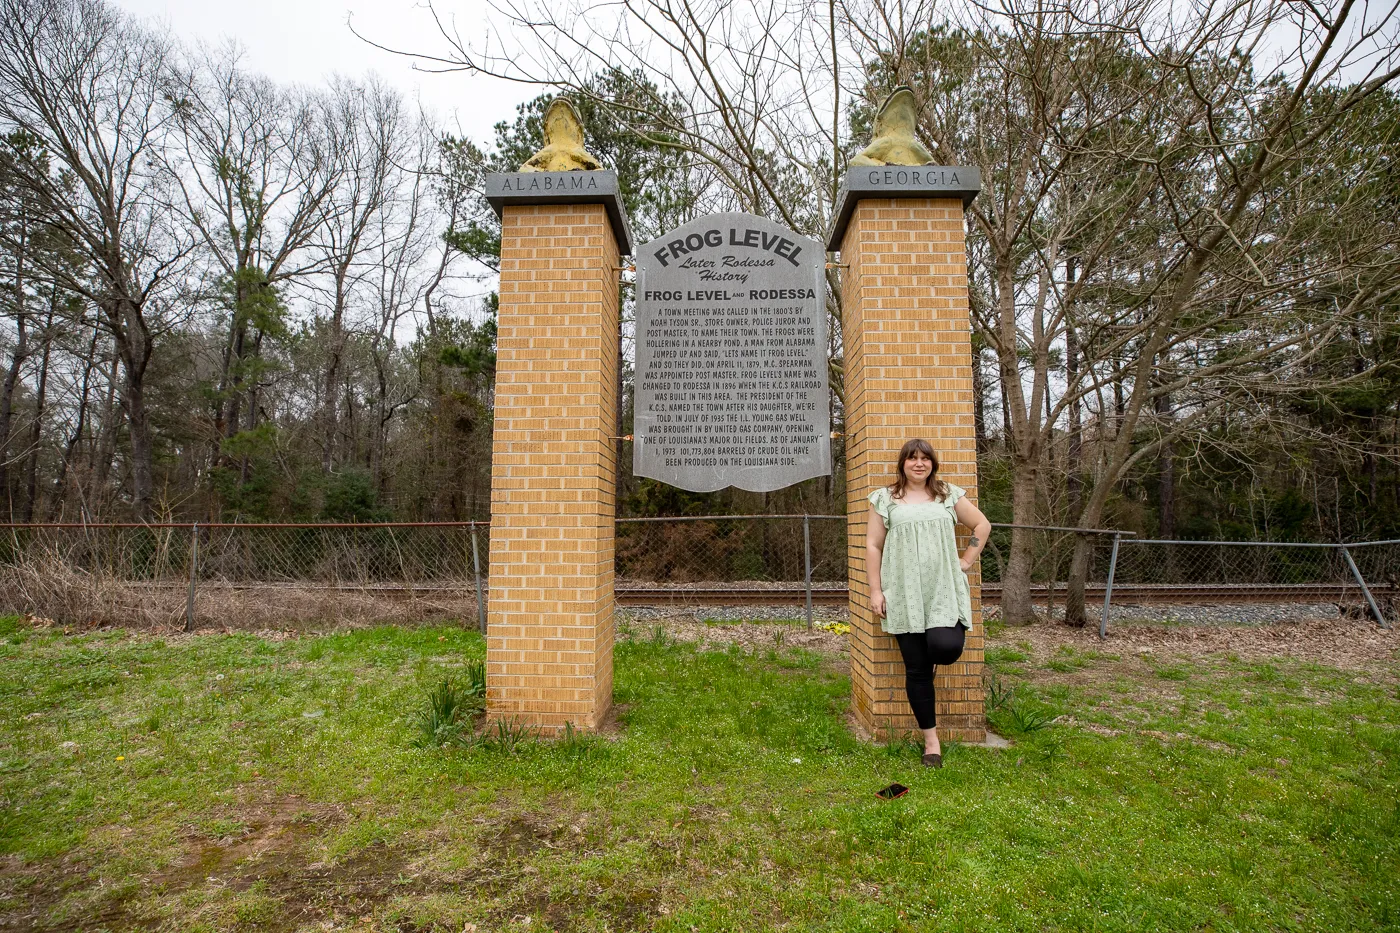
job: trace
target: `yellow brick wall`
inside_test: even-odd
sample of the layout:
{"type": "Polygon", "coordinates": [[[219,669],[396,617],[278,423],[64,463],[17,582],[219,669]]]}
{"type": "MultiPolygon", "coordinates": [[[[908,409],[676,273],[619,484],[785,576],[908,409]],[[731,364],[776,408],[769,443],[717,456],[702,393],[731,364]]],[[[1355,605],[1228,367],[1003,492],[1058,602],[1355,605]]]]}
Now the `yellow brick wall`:
{"type": "Polygon", "coordinates": [[[615,515],[619,294],[619,248],[602,205],[506,206],[503,211],[493,449],[488,631],[487,716],[533,725],[550,734],[570,722],[578,729],[596,729],[610,708],[612,692],[613,590],[615,515]]]}
{"type": "MultiPolygon", "coordinates": [[[[894,638],[883,633],[870,607],[864,554],[869,493],[893,480],[894,463],[902,443],[915,436],[927,439],[940,457],[940,477],[965,488],[974,503],[978,495],[964,217],[961,199],[864,199],[858,203],[842,241],[843,343],[845,366],[850,601],[853,707],[860,722],[874,733],[888,738],[918,728],[905,698],[903,661],[894,638]]],[[[985,737],[982,673],[984,650],[980,590],[980,567],[971,572],[974,622],[961,661],[938,669],[935,684],[940,737],[980,743],[985,737]]],[[[959,547],[965,547],[969,529],[959,527],[959,547]]]]}

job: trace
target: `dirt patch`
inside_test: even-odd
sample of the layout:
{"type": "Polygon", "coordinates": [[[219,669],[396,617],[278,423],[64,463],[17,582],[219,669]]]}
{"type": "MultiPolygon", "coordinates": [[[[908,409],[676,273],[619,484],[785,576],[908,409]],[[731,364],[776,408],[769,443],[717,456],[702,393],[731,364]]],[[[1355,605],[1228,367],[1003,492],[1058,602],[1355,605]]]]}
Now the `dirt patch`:
{"type": "Polygon", "coordinates": [[[306,862],[308,853],[292,850],[275,857],[264,856],[244,864],[227,876],[214,876],[207,880],[224,884],[235,890],[244,890],[256,883],[264,895],[278,902],[277,916],[258,920],[257,930],[294,931],[309,923],[329,921],[335,925],[371,914],[392,897],[428,890],[428,882],[419,875],[408,871],[409,854],[384,845],[374,845],[333,863],[306,862]]]}
{"type": "MultiPolygon", "coordinates": [[[[332,859],[327,844],[334,831],[347,825],[351,817],[340,807],[311,804],[296,795],[231,804],[187,831],[183,853],[169,866],[113,887],[101,863],[74,857],[24,865],[14,857],[0,859],[0,931],[149,930],[190,927],[202,922],[218,927],[286,933],[301,929],[440,930],[434,921],[423,927],[395,917],[399,908],[385,908],[392,900],[403,904],[447,890],[472,894],[485,909],[481,930],[495,929],[527,917],[557,932],[589,928],[603,915],[610,930],[629,931],[649,928],[663,896],[646,883],[625,878],[589,882],[566,897],[555,897],[540,880],[542,860],[569,864],[618,842],[608,834],[606,815],[571,811],[564,800],[550,800],[543,810],[493,813],[474,820],[480,827],[471,864],[444,873],[433,848],[445,837],[431,831],[401,845],[374,844],[351,855],[332,859]],[[180,899],[190,891],[196,905],[205,891],[217,895],[204,906],[185,906],[180,899]],[[256,915],[227,916],[230,903],[256,915]],[[245,895],[244,899],[223,897],[225,891],[245,895]]],[[[702,821],[709,815],[698,809],[690,818],[702,821]]],[[[112,827],[108,832],[127,833],[132,829],[112,827]]]]}
{"type": "MultiPolygon", "coordinates": [[[[541,870],[533,863],[543,859],[573,863],[620,844],[621,840],[611,837],[605,815],[571,812],[563,799],[550,799],[543,810],[475,819],[483,828],[475,843],[482,856],[471,870],[453,879],[455,884],[469,887],[493,902],[478,929],[482,931],[543,921],[543,929],[566,933],[581,929],[596,929],[599,918],[606,918],[604,929],[630,931],[650,928],[662,894],[644,883],[627,876],[579,881],[564,898],[553,895],[540,880],[541,870]]],[[[691,817],[704,820],[704,813],[693,807],[691,817]]]]}
{"type": "Polygon", "coordinates": [[[66,857],[37,864],[25,864],[16,855],[0,858],[0,931],[27,931],[65,928],[49,926],[47,922],[57,905],[71,893],[90,886],[90,867],[81,861],[66,857]]]}
{"type": "Polygon", "coordinates": [[[615,741],[621,738],[626,732],[627,723],[626,718],[631,707],[629,703],[612,702],[602,721],[595,730],[595,734],[611,741],[615,741]]]}
{"type": "Polygon", "coordinates": [[[229,807],[224,819],[216,814],[214,825],[226,824],[227,831],[216,837],[193,826],[187,834],[185,853],[172,864],[141,879],[134,889],[120,885],[112,896],[100,894],[110,879],[100,878],[100,866],[68,858],[24,867],[15,860],[0,863],[0,930],[81,931],[94,929],[152,930],[161,926],[162,917],[150,910],[149,894],[167,898],[205,885],[239,893],[253,888],[277,910],[256,921],[257,930],[292,931],[309,922],[352,919],[365,915],[390,898],[426,888],[426,882],[409,870],[411,853],[376,844],[343,859],[327,860],[325,846],[317,841],[348,818],[339,808],[311,804],[296,795],[229,807]]]}
{"type": "Polygon", "coordinates": [[[538,813],[512,814],[502,822],[491,825],[478,842],[490,860],[508,863],[527,858],[542,850],[578,849],[584,843],[584,827],[579,823],[566,820],[551,820],[538,813]]]}
{"type": "Polygon", "coordinates": [[[307,858],[306,850],[313,840],[346,820],[346,814],[338,808],[309,804],[297,794],[272,800],[232,807],[228,814],[228,832],[215,838],[193,828],[187,835],[188,852],[178,863],[150,879],[153,884],[175,890],[212,879],[239,888],[261,876],[264,869],[279,874],[307,858]]]}
{"type": "Polygon", "coordinates": [[[995,645],[1029,642],[1035,660],[1043,665],[1067,645],[1084,652],[1107,652],[1126,658],[1130,656],[1155,656],[1200,661],[1226,656],[1252,661],[1288,658],[1342,669],[1395,673],[1397,653],[1400,649],[1400,635],[1369,622],[1334,619],[1284,622],[1266,626],[1206,627],[1122,626],[1108,630],[1107,639],[1100,640],[1096,629],[1042,623],[1005,629],[990,642],[995,645]]]}
{"type": "Polygon", "coordinates": [[[562,933],[571,933],[583,929],[596,929],[597,916],[585,919],[588,913],[595,912],[607,918],[602,928],[621,933],[651,929],[657,915],[669,913],[661,904],[661,893],[645,887],[625,885],[601,886],[594,884],[582,896],[561,900],[552,899],[543,893],[521,886],[509,907],[495,912],[488,923],[480,928],[484,931],[508,924],[525,925],[537,918],[542,920],[541,929],[562,933]]]}

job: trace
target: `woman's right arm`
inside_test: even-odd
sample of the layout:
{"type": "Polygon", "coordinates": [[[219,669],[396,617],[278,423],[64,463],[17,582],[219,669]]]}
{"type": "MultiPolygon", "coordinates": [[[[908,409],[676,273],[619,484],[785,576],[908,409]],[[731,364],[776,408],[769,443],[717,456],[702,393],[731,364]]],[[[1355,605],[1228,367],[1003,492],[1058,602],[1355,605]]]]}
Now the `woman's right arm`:
{"type": "Polygon", "coordinates": [[[866,555],[866,570],[872,608],[877,615],[883,618],[886,614],[886,601],[883,593],[881,571],[882,552],[886,536],[886,530],[883,518],[872,504],[867,522],[866,555]]]}

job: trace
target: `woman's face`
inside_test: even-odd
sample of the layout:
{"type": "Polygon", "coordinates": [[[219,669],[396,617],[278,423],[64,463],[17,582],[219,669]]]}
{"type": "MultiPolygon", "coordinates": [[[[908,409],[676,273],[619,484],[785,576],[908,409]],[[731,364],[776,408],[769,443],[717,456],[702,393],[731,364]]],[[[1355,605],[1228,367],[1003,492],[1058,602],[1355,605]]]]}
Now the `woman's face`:
{"type": "Polygon", "coordinates": [[[919,486],[924,486],[932,472],[933,466],[933,460],[920,451],[914,450],[904,462],[903,469],[906,480],[910,485],[919,486]]]}

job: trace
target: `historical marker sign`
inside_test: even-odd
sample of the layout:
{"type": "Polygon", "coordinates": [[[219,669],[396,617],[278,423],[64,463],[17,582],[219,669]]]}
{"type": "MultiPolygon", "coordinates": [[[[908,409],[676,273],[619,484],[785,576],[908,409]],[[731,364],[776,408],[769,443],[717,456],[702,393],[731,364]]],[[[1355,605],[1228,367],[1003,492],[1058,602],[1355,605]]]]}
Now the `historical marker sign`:
{"type": "Polygon", "coordinates": [[[700,218],[638,248],[634,452],[634,473],[694,491],[712,491],[732,485],[755,492],[770,491],[831,472],[828,399],[824,256],[822,244],[766,219],[743,213],[723,213],[700,218]]]}

